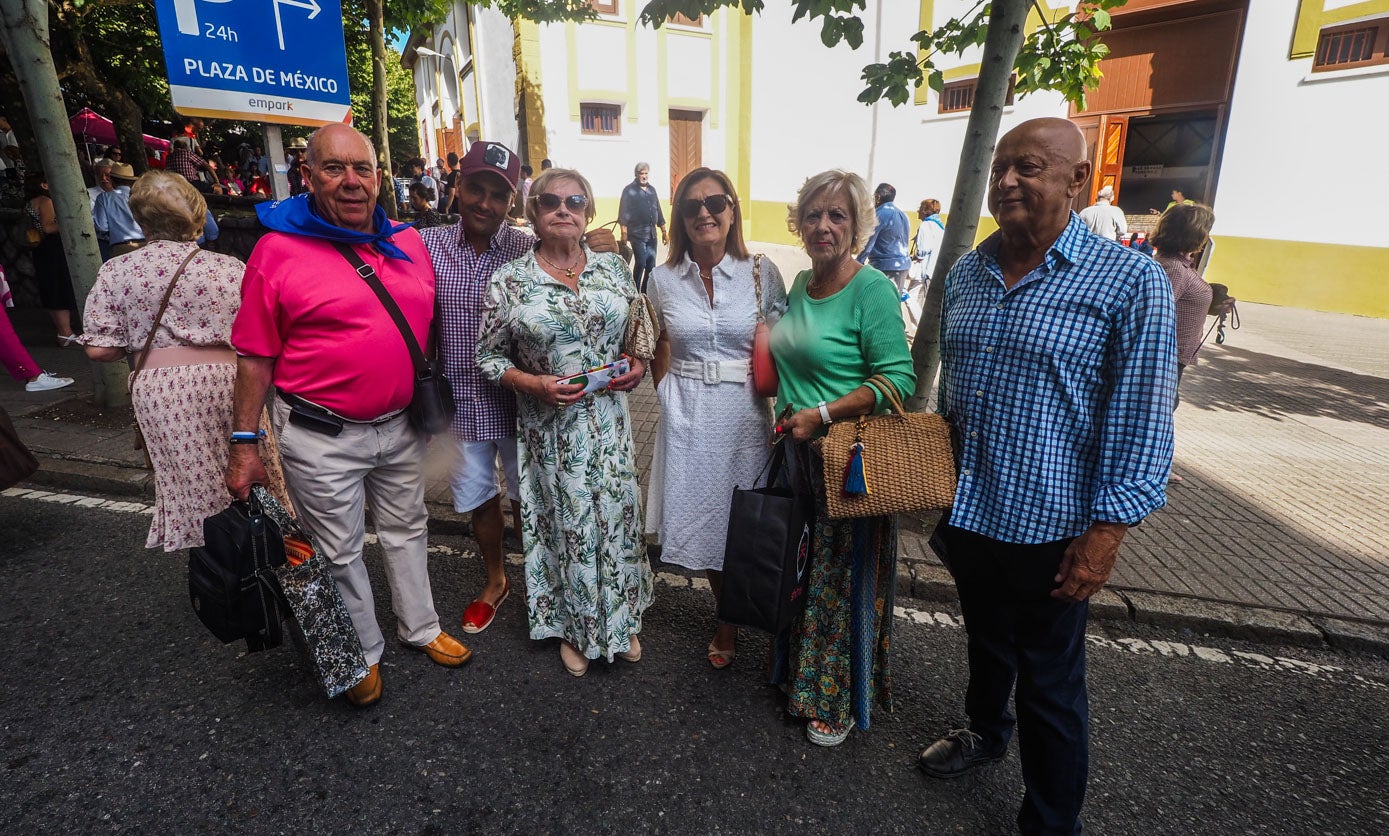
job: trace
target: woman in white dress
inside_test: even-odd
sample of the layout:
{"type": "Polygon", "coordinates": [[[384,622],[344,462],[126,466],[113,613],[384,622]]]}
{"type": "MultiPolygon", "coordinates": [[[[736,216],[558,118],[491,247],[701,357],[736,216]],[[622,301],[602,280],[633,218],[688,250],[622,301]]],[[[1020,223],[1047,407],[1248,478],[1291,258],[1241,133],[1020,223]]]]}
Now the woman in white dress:
{"type": "MultiPolygon", "coordinates": [[[[786,310],[786,294],[780,273],[770,259],[750,257],[742,236],[741,212],[734,187],[724,172],[699,167],[685,176],[674,193],[669,258],[652,272],[647,293],[658,313],[661,332],[652,368],[662,411],[648,505],[647,531],[660,533],[663,561],[705,572],[716,600],[719,594],[731,496],[734,486],[752,487],[770,454],[771,402],[754,394],[750,364],[759,300],[754,274],[760,276],[762,312],[771,326],[786,310]]],[[[727,667],[735,657],[736,627],[719,622],[708,650],[707,660],[718,670],[727,667]]]]}

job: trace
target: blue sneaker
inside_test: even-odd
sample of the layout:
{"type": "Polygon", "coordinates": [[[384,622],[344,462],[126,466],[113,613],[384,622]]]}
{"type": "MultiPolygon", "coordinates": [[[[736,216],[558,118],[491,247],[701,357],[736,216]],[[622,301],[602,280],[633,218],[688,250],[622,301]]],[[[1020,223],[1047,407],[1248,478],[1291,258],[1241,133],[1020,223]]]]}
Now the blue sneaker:
{"type": "Polygon", "coordinates": [[[909,301],[910,297],[910,292],[902,292],[900,295],[900,301],[904,303],[909,301]]]}

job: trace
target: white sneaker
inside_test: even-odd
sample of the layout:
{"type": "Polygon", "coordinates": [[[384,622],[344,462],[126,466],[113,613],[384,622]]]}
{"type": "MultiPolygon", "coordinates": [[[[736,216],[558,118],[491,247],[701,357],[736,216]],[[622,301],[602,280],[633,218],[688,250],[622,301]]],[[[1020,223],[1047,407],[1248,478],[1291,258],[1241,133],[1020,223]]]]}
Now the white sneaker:
{"type": "Polygon", "coordinates": [[[26,392],[40,392],[61,389],[74,383],[74,379],[55,376],[43,371],[38,377],[26,383],[26,392]]]}

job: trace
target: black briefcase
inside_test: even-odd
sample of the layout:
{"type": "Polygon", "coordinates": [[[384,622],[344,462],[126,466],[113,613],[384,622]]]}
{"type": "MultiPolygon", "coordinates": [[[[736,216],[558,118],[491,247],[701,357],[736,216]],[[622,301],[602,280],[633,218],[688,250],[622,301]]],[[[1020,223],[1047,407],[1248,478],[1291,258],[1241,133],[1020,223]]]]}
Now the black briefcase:
{"type": "Polygon", "coordinates": [[[809,449],[787,438],[778,443],[765,471],[768,481],[761,487],[733,490],[724,560],[722,587],[717,609],[719,621],[776,634],[786,629],[803,606],[815,524],[815,507],[810,478],[809,449]]]}
{"type": "Polygon", "coordinates": [[[248,502],[235,502],[227,509],[204,520],[204,546],[190,549],[188,569],[189,593],[194,612],[207,628],[224,643],[245,639],[249,653],[276,647],[282,642],[281,599],[271,569],[286,562],[283,539],[275,522],[265,515],[253,493],[248,502]]]}

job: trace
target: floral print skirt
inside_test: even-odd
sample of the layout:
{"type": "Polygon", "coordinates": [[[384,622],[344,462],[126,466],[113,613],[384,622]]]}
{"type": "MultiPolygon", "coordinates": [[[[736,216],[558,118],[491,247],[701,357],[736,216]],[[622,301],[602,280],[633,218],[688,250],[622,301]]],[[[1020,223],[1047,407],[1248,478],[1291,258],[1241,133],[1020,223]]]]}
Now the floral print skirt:
{"type": "MultiPolygon", "coordinates": [[[[156,499],[146,547],[175,551],[203,545],[203,520],[227,508],[232,499],[223,481],[229,450],[236,365],[228,363],[160,367],[140,372],[132,391],[132,405],[154,471],[156,499]]],[[[284,503],[287,499],[278,454],[271,437],[260,449],[271,481],[267,487],[284,503]]],[[[262,428],[268,429],[268,422],[262,413],[262,428]]]]}
{"type": "Polygon", "coordinates": [[[822,495],[817,504],[818,517],[803,612],[794,619],[789,630],[774,642],[773,681],[786,687],[790,716],[845,726],[852,718],[860,729],[868,730],[873,703],[891,711],[889,659],[897,561],[897,516],[829,520],[822,495]]]}

